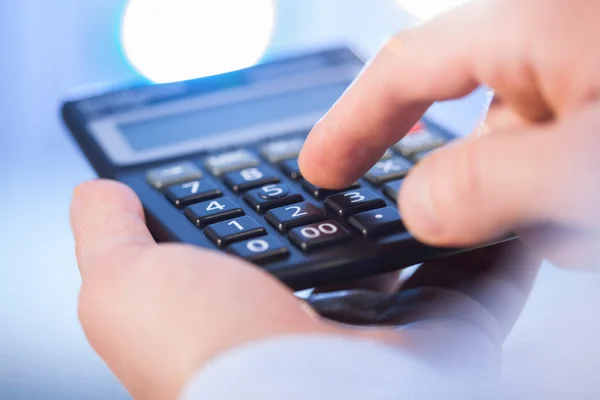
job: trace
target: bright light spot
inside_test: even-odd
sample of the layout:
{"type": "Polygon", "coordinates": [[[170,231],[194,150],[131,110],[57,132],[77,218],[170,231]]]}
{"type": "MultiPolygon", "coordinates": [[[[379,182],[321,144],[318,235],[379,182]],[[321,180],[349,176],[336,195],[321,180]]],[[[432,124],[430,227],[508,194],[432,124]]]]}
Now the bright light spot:
{"type": "Polygon", "coordinates": [[[473,0],[398,0],[401,6],[409,12],[422,20],[430,19],[442,13],[473,0]]]}
{"type": "Polygon", "coordinates": [[[269,44],[275,20],[275,12],[273,0],[131,0],[125,12],[122,24],[121,38],[125,53],[134,68],[151,81],[161,83],[185,80],[222,73],[250,66],[258,62],[269,44]]]}

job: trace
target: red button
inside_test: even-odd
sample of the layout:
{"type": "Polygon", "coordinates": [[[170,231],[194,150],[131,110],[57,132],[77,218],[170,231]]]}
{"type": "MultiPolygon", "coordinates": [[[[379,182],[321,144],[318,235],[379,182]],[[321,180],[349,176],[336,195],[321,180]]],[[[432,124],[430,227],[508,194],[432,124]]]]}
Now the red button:
{"type": "Polygon", "coordinates": [[[421,132],[425,130],[425,126],[423,123],[419,122],[407,133],[409,134],[413,134],[419,132],[421,132]]]}

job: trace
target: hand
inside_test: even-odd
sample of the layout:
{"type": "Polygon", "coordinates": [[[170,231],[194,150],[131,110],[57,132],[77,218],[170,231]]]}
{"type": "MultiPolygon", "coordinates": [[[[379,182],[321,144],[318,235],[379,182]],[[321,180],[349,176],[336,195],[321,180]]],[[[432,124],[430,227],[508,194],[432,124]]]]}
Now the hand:
{"type": "Polygon", "coordinates": [[[400,194],[399,205],[407,226],[418,239],[429,244],[444,246],[468,246],[482,243],[516,231],[528,245],[558,265],[598,269],[600,256],[600,175],[600,56],[597,50],[600,46],[600,2],[589,0],[489,0],[474,3],[395,36],[368,66],[349,90],[310,134],[299,161],[304,176],[314,184],[330,188],[345,187],[366,172],[392,144],[400,140],[433,102],[462,97],[482,83],[492,87],[501,101],[491,112],[487,122],[487,135],[475,135],[435,152],[417,165],[406,179],[400,194]]]}
{"type": "Polygon", "coordinates": [[[294,296],[290,290],[262,270],[236,258],[221,253],[179,244],[155,244],[145,225],[141,204],[132,191],[124,185],[108,181],[97,181],[84,184],[75,191],[71,209],[71,220],[75,237],[77,258],[83,282],[79,302],[79,315],[85,332],[92,346],[136,399],[176,399],[191,375],[215,357],[233,348],[254,341],[290,334],[330,334],[382,341],[441,365],[445,359],[454,372],[462,366],[486,370],[497,367],[501,344],[525,301],[539,262],[526,253],[518,242],[492,248],[425,265],[394,297],[383,298],[373,293],[351,291],[336,308],[322,296],[339,296],[335,294],[322,294],[311,299],[311,303],[326,316],[356,325],[374,324],[388,326],[384,328],[362,329],[329,321],[320,317],[303,301],[294,296]],[[348,307],[358,300],[363,311],[348,318],[348,307]],[[393,329],[398,325],[406,325],[399,330],[393,329]]]}

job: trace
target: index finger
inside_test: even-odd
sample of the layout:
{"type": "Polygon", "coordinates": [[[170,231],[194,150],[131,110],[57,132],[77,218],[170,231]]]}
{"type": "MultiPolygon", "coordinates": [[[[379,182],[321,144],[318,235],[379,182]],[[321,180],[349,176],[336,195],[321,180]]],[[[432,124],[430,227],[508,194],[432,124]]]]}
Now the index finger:
{"type": "Polygon", "coordinates": [[[447,14],[429,23],[400,33],[393,37],[366,67],[357,79],[323,119],[316,125],[308,137],[299,159],[299,164],[304,177],[315,185],[330,188],[344,188],[357,179],[381,158],[385,150],[402,138],[421,117],[434,101],[463,97],[478,87],[473,70],[475,38],[473,33],[479,30],[473,24],[481,24],[484,9],[477,3],[447,14]]]}

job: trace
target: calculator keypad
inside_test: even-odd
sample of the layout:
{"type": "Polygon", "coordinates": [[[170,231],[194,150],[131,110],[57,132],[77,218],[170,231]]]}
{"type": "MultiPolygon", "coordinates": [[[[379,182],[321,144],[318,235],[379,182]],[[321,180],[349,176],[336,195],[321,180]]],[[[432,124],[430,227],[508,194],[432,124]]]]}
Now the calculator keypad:
{"type": "Polygon", "coordinates": [[[205,231],[206,236],[216,245],[221,248],[232,243],[264,235],[266,234],[265,228],[258,224],[255,220],[247,216],[242,217],[217,223],[209,226],[205,231]]]}
{"type": "Polygon", "coordinates": [[[194,203],[215,198],[221,196],[222,194],[221,190],[216,187],[214,183],[206,179],[198,179],[193,181],[183,183],[168,187],[165,191],[166,197],[177,207],[181,208],[194,203]]]}
{"type": "Polygon", "coordinates": [[[257,263],[264,263],[289,256],[290,252],[288,248],[279,240],[272,236],[265,236],[234,244],[229,247],[227,251],[231,254],[241,257],[249,261],[257,263]]]}
{"type": "Polygon", "coordinates": [[[198,167],[191,162],[182,162],[153,169],[147,172],[146,179],[151,185],[160,190],[172,185],[201,178],[202,177],[202,173],[198,167]]]}
{"type": "Polygon", "coordinates": [[[244,197],[245,201],[254,209],[259,213],[263,213],[271,209],[301,202],[305,199],[299,194],[292,191],[288,186],[279,184],[271,184],[249,192],[244,197]]]}
{"type": "Polygon", "coordinates": [[[208,201],[192,205],[186,208],[184,212],[188,219],[198,226],[205,226],[210,224],[245,215],[245,213],[241,207],[229,198],[224,197],[212,201],[208,201]]]}
{"type": "Polygon", "coordinates": [[[243,169],[239,171],[227,173],[224,178],[225,183],[234,191],[239,193],[251,189],[273,183],[278,183],[280,180],[276,173],[266,166],[258,166],[243,169]]]}
{"type": "Polygon", "coordinates": [[[147,182],[155,188],[186,216],[196,226],[199,235],[203,234],[215,245],[228,253],[261,265],[289,258],[295,260],[301,254],[311,255],[319,250],[337,246],[365,245],[374,242],[374,238],[406,231],[398,209],[394,206],[404,178],[418,160],[444,143],[445,139],[426,130],[424,126],[418,125],[402,141],[386,151],[380,160],[363,178],[346,188],[333,190],[315,186],[302,178],[297,158],[305,139],[297,134],[288,138],[267,141],[257,146],[223,152],[204,157],[199,164],[192,160],[170,164],[150,170],[145,175],[147,182]]]}
{"type": "Polygon", "coordinates": [[[365,236],[374,236],[381,235],[396,231],[401,231],[404,227],[400,215],[397,209],[393,207],[386,207],[379,209],[369,211],[352,216],[349,220],[349,223],[356,229],[365,236]]]}
{"type": "Polygon", "coordinates": [[[266,220],[281,232],[283,233],[295,227],[306,225],[327,219],[320,209],[309,202],[304,202],[267,211],[266,220]]]}
{"type": "Polygon", "coordinates": [[[373,209],[385,207],[386,205],[385,201],[368,189],[361,188],[358,189],[328,197],[325,201],[326,206],[339,216],[346,217],[365,211],[373,209]]]}
{"type": "Polygon", "coordinates": [[[296,228],[290,231],[289,238],[295,245],[304,251],[311,251],[316,249],[334,245],[345,241],[350,240],[351,236],[350,232],[337,222],[332,220],[313,224],[303,227],[296,228]]]}

